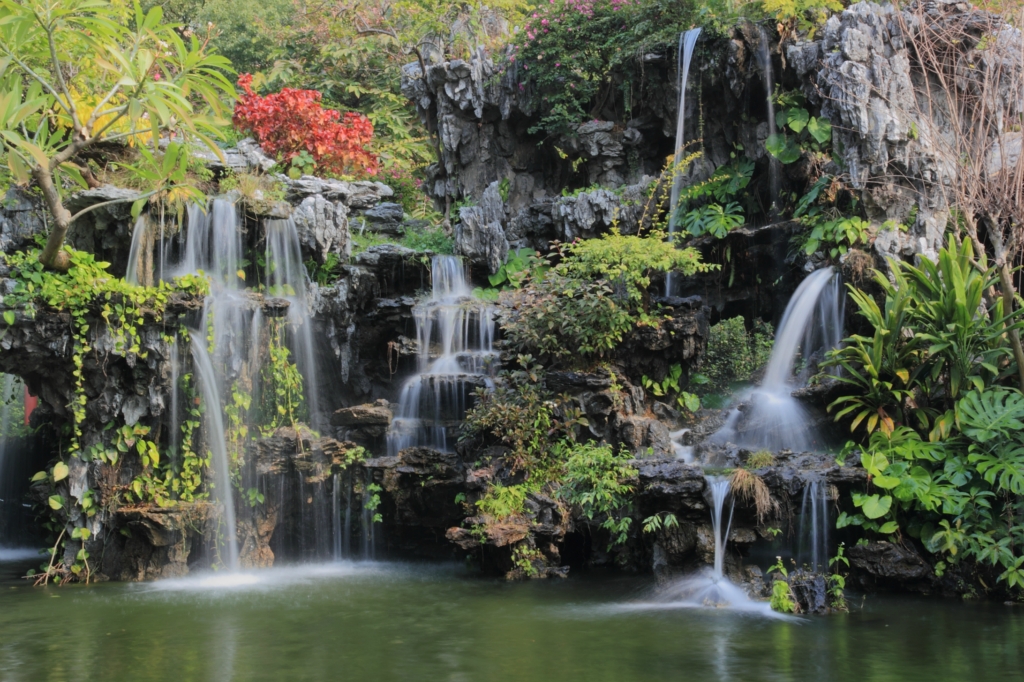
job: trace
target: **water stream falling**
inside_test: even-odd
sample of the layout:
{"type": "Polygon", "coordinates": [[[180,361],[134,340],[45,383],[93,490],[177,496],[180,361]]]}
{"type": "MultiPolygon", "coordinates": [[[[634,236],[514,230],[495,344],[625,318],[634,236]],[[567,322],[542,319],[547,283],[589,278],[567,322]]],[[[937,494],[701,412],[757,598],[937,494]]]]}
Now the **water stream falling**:
{"type": "Polygon", "coordinates": [[[674,608],[711,607],[758,613],[772,617],[778,616],[771,609],[769,604],[751,599],[744,589],[731,582],[725,575],[725,558],[728,539],[732,524],[733,508],[730,479],[725,476],[707,475],[704,495],[710,504],[714,549],[714,563],[711,569],[706,569],[699,574],[674,581],[659,590],[657,602],[653,604],[637,604],[636,608],[674,608]]]}
{"type": "Polygon", "coordinates": [[[841,278],[831,266],[814,272],[801,283],[790,300],[782,318],[762,384],[750,394],[749,405],[746,412],[734,411],[713,439],[718,442],[731,442],[748,447],[772,450],[789,449],[795,451],[813,450],[820,447],[818,436],[810,426],[808,413],[801,402],[793,396],[795,367],[798,359],[805,365],[801,374],[806,372],[815,354],[838,346],[842,339],[844,300],[841,278]]]}
{"type": "Polygon", "coordinates": [[[807,567],[813,572],[824,574],[828,572],[830,518],[828,505],[829,499],[828,485],[824,481],[813,479],[805,483],[802,499],[799,526],[798,563],[807,567]]]}
{"type": "MultiPolygon", "coordinates": [[[[680,34],[679,41],[677,69],[678,77],[679,103],[678,107],[673,166],[682,161],[682,152],[685,145],[685,115],[686,93],[689,71],[693,52],[702,29],[697,27],[680,34]]],[[[682,168],[673,167],[673,180],[670,198],[669,231],[670,236],[675,232],[678,221],[677,211],[682,184],[682,168]]],[[[672,272],[666,274],[666,295],[672,295],[672,272]]]]}
{"type": "Polygon", "coordinates": [[[204,335],[194,330],[191,344],[193,359],[197,374],[199,387],[205,404],[204,415],[205,436],[212,455],[215,478],[214,497],[224,509],[223,516],[224,521],[223,542],[218,541],[222,561],[226,550],[227,556],[226,566],[232,573],[239,570],[239,557],[235,511],[226,440],[220,397],[217,387],[218,382],[211,359],[204,346],[204,335]]]}
{"type": "Polygon", "coordinates": [[[308,409],[313,427],[319,428],[319,385],[317,373],[313,326],[307,298],[308,273],[303,263],[298,232],[293,220],[289,218],[284,220],[267,220],[266,225],[266,281],[269,294],[289,300],[287,320],[292,331],[292,347],[296,364],[303,377],[308,409]]]}
{"type": "MultiPolygon", "coordinates": [[[[767,101],[768,123],[769,136],[777,135],[777,127],[773,94],[774,94],[773,71],[769,49],[769,40],[764,27],[758,25],[758,39],[755,51],[755,57],[762,74],[767,101]]],[[[772,219],[776,219],[778,212],[778,202],[781,189],[781,171],[779,161],[769,153],[769,173],[770,205],[769,213],[772,219]]]]}
{"type": "Polygon", "coordinates": [[[493,387],[492,375],[498,360],[493,347],[495,328],[493,305],[472,297],[462,261],[457,256],[434,256],[432,262],[432,296],[413,308],[418,346],[418,372],[405,383],[400,394],[399,407],[387,434],[388,456],[394,456],[407,447],[423,446],[447,452],[453,445],[449,432],[464,416],[471,403],[473,390],[480,386],[493,387]]]}

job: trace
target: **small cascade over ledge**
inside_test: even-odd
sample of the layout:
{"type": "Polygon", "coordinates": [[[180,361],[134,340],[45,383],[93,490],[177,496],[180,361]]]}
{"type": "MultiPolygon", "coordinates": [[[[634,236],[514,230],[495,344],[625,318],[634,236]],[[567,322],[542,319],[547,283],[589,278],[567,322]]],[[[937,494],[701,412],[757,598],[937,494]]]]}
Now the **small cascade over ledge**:
{"type": "Polygon", "coordinates": [[[496,327],[494,306],[474,297],[465,276],[465,265],[457,256],[435,255],[431,260],[432,291],[430,297],[413,308],[418,346],[418,372],[403,385],[398,409],[387,433],[388,456],[394,456],[407,447],[422,446],[445,452],[455,444],[449,431],[460,422],[471,405],[473,391],[479,387],[493,388],[493,377],[497,364],[497,354],[493,347],[496,327]]]}
{"type": "Polygon", "coordinates": [[[790,300],[782,318],[762,384],[751,392],[745,409],[733,410],[725,424],[710,440],[715,443],[732,443],[756,449],[806,451],[821,449],[821,439],[812,426],[808,412],[800,401],[791,395],[794,389],[805,384],[814,361],[826,351],[838,347],[842,338],[845,299],[840,275],[831,266],[815,271],[802,282],[790,300]],[[802,366],[796,372],[798,359],[802,366]]]}

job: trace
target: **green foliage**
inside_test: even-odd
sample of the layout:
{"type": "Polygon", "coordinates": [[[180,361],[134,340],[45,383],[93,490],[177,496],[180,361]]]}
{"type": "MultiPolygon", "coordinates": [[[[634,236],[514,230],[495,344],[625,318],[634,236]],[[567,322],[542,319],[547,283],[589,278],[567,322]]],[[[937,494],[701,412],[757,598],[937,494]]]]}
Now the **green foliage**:
{"type": "Polygon", "coordinates": [[[774,462],[775,458],[773,453],[767,450],[760,450],[749,455],[745,463],[747,468],[751,470],[755,470],[771,466],[774,462]]]}
{"type": "Polygon", "coordinates": [[[707,380],[703,392],[726,392],[732,383],[749,381],[754,373],[766,364],[770,356],[773,344],[774,334],[770,324],[757,322],[752,331],[748,332],[743,318],[739,316],[718,322],[710,328],[709,338],[701,373],[707,380]]]}
{"type": "Polygon", "coordinates": [[[556,0],[538,5],[533,16],[518,33],[515,40],[514,60],[509,66],[518,68],[523,89],[529,89],[540,106],[540,120],[530,131],[553,135],[574,134],[579,125],[601,115],[602,107],[615,92],[620,92],[626,101],[623,105],[635,116],[638,112],[632,108],[631,87],[638,92],[644,77],[634,60],[636,55],[676,46],[680,31],[690,27],[695,19],[695,2],[664,3],[653,0],[639,0],[635,2],[556,0]]]}
{"type": "MultiPolygon", "coordinates": [[[[305,416],[306,407],[303,390],[303,378],[295,363],[291,361],[290,352],[284,341],[285,326],[287,322],[279,318],[274,318],[269,321],[269,334],[268,361],[262,366],[261,397],[261,429],[264,435],[269,435],[282,426],[296,427],[305,416]]],[[[239,406],[244,410],[249,409],[246,401],[239,406]]]]}
{"type": "Polygon", "coordinates": [[[484,496],[476,502],[476,506],[481,513],[497,521],[503,520],[509,517],[521,515],[524,513],[526,498],[531,489],[527,484],[511,485],[506,486],[500,483],[490,486],[484,496]]]}
{"type": "Polygon", "coordinates": [[[718,239],[724,238],[731,230],[744,224],[745,216],[739,204],[735,202],[731,202],[725,206],[715,203],[710,204],[688,211],[683,218],[682,225],[693,237],[708,234],[718,239]]]}
{"type": "Polygon", "coordinates": [[[316,282],[321,287],[326,286],[335,281],[341,276],[343,263],[340,256],[336,252],[331,252],[326,255],[323,263],[319,264],[313,259],[308,260],[305,264],[311,280],[316,282]]]}
{"type": "Polygon", "coordinates": [[[766,13],[776,19],[780,26],[785,28],[788,32],[806,34],[809,39],[813,37],[817,29],[823,24],[831,12],[841,12],[844,4],[838,0],[759,0],[766,13]]]}
{"type": "Polygon", "coordinates": [[[658,326],[662,317],[645,309],[651,272],[674,270],[689,274],[715,267],[700,263],[698,252],[692,249],[677,249],[656,232],[647,237],[621,235],[616,229],[600,238],[561,245],[562,261],[544,274],[536,269],[527,286],[503,294],[499,314],[507,344],[516,350],[556,359],[582,363],[594,357],[605,357],[614,352],[628,333],[639,325],[658,326]]]}
{"type": "Polygon", "coordinates": [[[870,223],[858,217],[840,217],[830,220],[819,222],[814,225],[802,248],[805,254],[809,256],[823,247],[829,256],[834,259],[848,252],[850,248],[861,245],[866,244],[873,235],[870,223]]]}
{"type": "Polygon", "coordinates": [[[574,279],[585,280],[605,280],[624,294],[624,298],[633,305],[640,304],[650,283],[650,275],[654,272],[676,271],[686,276],[699,272],[705,272],[715,267],[700,262],[700,253],[693,249],[678,249],[664,240],[665,235],[654,231],[645,237],[637,235],[622,235],[618,230],[614,229],[598,238],[578,241],[561,246],[562,261],[554,270],[574,279]]]}
{"type": "Polygon", "coordinates": [[[696,395],[682,390],[679,381],[682,375],[682,364],[676,363],[670,367],[668,374],[660,382],[642,375],[642,385],[656,397],[669,397],[674,399],[678,407],[692,414],[698,411],[701,406],[700,398],[696,395]]]}
{"type": "Polygon", "coordinates": [[[840,572],[841,566],[845,566],[848,570],[850,565],[849,559],[845,556],[845,543],[841,542],[837,548],[837,554],[833,557],[829,559],[829,567],[834,570],[828,577],[828,588],[829,604],[830,608],[839,611],[847,611],[848,608],[845,596],[846,578],[840,572]]]}
{"type": "Polygon", "coordinates": [[[129,10],[124,3],[111,4],[100,0],[32,0],[24,2],[5,1],[0,7],[0,161],[4,161],[18,184],[33,182],[40,187],[56,222],[43,257],[47,264],[56,264],[67,228],[80,213],[72,216],[63,206],[61,197],[69,187],[87,188],[81,165],[83,153],[101,142],[154,147],[144,158],[158,176],[159,186],[138,199],[136,205],[177,181],[174,173],[182,174],[188,163],[180,159],[180,144],[159,156],[155,151],[159,136],[169,134],[198,141],[215,150],[211,135],[216,135],[225,123],[226,103],[235,93],[226,75],[231,66],[225,58],[212,53],[194,36],[183,38],[172,25],[164,23],[160,6],[145,12],[137,4],[129,10]]]}
{"type": "Polygon", "coordinates": [[[935,440],[949,433],[952,403],[969,389],[984,390],[1010,369],[1011,352],[1004,338],[1007,324],[1017,328],[1022,325],[1020,311],[1004,317],[1001,299],[988,306],[983,295],[998,280],[994,269],[980,271],[975,267],[973,250],[969,240],[958,246],[952,239],[947,248],[941,250],[937,264],[923,258],[919,266],[891,261],[892,281],[877,272],[874,280],[886,296],[882,308],[868,295],[851,288],[851,296],[862,315],[875,330],[872,338],[856,334],[845,341],[843,347],[831,353],[826,363],[842,369],[835,377],[853,388],[851,393],[835,401],[828,409],[837,410],[835,419],[852,418],[851,431],[863,424],[868,434],[878,428],[891,432],[895,423],[908,423],[911,419],[935,440]]]}
{"type": "Polygon", "coordinates": [[[401,241],[402,245],[420,252],[426,252],[435,254],[450,255],[454,253],[454,240],[440,224],[419,229],[408,229],[401,241]]]}
{"type": "Polygon", "coordinates": [[[678,528],[678,520],[674,513],[667,512],[661,512],[648,517],[643,520],[643,532],[646,533],[656,532],[662,529],[678,528]]]}
{"type": "Polygon", "coordinates": [[[532,249],[521,248],[510,252],[506,261],[497,272],[488,277],[491,287],[485,289],[477,287],[473,292],[474,296],[493,301],[498,300],[501,290],[520,289],[531,279],[540,280],[549,268],[547,261],[532,249]]]}
{"type": "Polygon", "coordinates": [[[520,356],[518,360],[521,369],[503,371],[493,392],[480,389],[476,392],[476,404],[467,413],[463,423],[461,441],[476,436],[493,439],[511,449],[507,459],[515,470],[544,470],[552,468],[550,444],[562,436],[573,437],[575,427],[586,425],[586,420],[576,411],[563,410],[560,418],[556,418],[551,397],[543,388],[541,369],[530,356],[520,356]]]}
{"type": "Polygon", "coordinates": [[[557,493],[559,498],[576,507],[586,518],[605,517],[600,526],[611,533],[611,545],[621,544],[626,541],[632,520],[628,513],[630,504],[628,496],[634,488],[628,481],[636,477],[637,470],[630,466],[631,456],[624,449],[616,453],[609,444],[573,443],[563,439],[556,447],[557,456],[565,462],[565,473],[557,493]]]}
{"type": "Polygon", "coordinates": [[[266,69],[273,65],[275,38],[297,21],[295,3],[290,0],[262,0],[258,2],[240,2],[236,0],[203,0],[201,7],[193,16],[193,30],[203,30],[208,23],[213,23],[213,43],[240,73],[250,73],[266,69]]]}
{"type": "Polygon", "coordinates": [[[772,592],[770,600],[770,605],[773,610],[782,613],[796,613],[799,609],[796,599],[788,582],[788,571],[783,565],[781,557],[777,557],[777,563],[768,568],[768,574],[776,573],[780,575],[782,579],[774,579],[772,583],[772,592]]]}

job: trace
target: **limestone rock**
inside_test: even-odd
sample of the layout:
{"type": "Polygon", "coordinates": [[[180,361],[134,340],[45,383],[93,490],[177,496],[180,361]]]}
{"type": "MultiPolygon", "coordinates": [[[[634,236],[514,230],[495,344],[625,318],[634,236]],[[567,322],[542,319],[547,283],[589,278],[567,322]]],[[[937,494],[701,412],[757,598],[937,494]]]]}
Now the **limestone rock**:
{"type": "Polygon", "coordinates": [[[295,208],[292,215],[304,253],[308,254],[318,262],[323,263],[329,253],[333,253],[339,256],[343,262],[351,255],[351,244],[349,236],[348,208],[343,202],[330,200],[320,193],[305,197],[295,208]]]}

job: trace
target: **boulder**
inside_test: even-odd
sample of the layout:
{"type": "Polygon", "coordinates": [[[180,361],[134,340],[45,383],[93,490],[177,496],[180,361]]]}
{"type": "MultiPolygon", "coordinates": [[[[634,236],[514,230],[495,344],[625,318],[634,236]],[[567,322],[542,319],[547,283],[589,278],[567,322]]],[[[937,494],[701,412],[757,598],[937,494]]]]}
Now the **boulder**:
{"type": "Polygon", "coordinates": [[[386,401],[381,400],[374,403],[339,409],[331,416],[331,424],[337,426],[347,426],[351,427],[366,426],[388,426],[392,420],[393,414],[386,401]]]}

